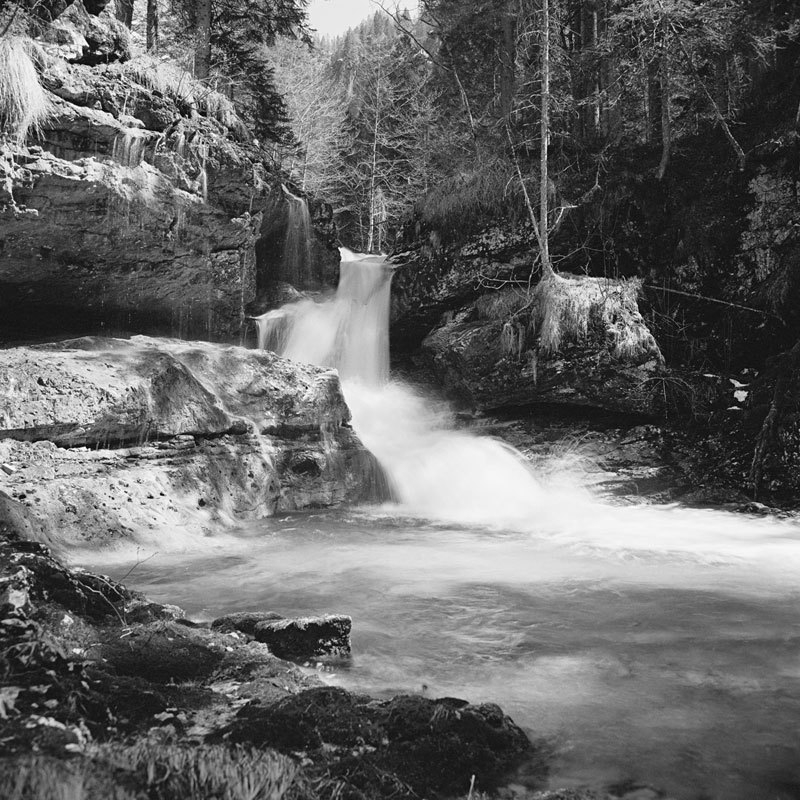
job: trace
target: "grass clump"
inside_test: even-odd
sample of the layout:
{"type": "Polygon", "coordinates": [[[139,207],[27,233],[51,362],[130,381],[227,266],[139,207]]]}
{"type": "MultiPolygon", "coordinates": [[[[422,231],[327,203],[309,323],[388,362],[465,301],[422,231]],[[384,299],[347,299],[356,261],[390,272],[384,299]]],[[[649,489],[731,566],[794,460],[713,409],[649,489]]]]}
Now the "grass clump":
{"type": "Polygon", "coordinates": [[[96,749],[94,757],[116,770],[123,770],[144,779],[149,800],[254,800],[262,798],[277,800],[294,796],[302,780],[297,767],[292,760],[271,750],[261,751],[227,747],[219,745],[193,746],[167,745],[148,742],[141,742],[130,746],[108,745],[96,749]]]}
{"type": "Polygon", "coordinates": [[[209,118],[215,119],[227,128],[241,128],[242,123],[236,111],[234,104],[227,96],[196,79],[185,69],[175,62],[161,59],[145,54],[129,60],[119,67],[120,72],[134,81],[147,88],[160,93],[180,104],[192,107],[209,118]]]}
{"type": "Polygon", "coordinates": [[[530,323],[532,331],[538,338],[540,351],[547,355],[556,354],[565,344],[582,342],[587,339],[591,331],[605,337],[612,355],[621,360],[631,361],[653,356],[661,360],[660,350],[639,311],[637,300],[641,285],[639,280],[615,280],[595,277],[551,274],[543,278],[532,291],[530,323]]]}
{"type": "Polygon", "coordinates": [[[641,361],[647,358],[663,359],[657,344],[639,311],[637,300],[641,285],[639,280],[617,280],[584,276],[554,274],[544,277],[533,289],[511,288],[485,295],[477,301],[477,311],[483,319],[505,320],[500,338],[504,354],[518,358],[537,341],[538,352],[546,356],[555,355],[568,345],[581,343],[590,339],[602,341],[614,357],[622,361],[641,361]]]}
{"type": "Polygon", "coordinates": [[[0,796],[6,800],[99,800],[144,800],[145,796],[120,785],[113,776],[97,772],[90,761],[83,759],[65,759],[36,755],[22,759],[0,761],[0,796]]]}
{"type": "Polygon", "coordinates": [[[41,49],[29,39],[21,36],[5,36],[0,38],[0,132],[22,144],[31,132],[38,133],[51,113],[51,105],[46,92],[41,84],[37,67],[45,59],[41,49]]]}
{"type": "Polygon", "coordinates": [[[93,746],[81,757],[68,760],[40,755],[0,762],[0,796],[6,800],[155,800],[290,800],[312,796],[294,761],[273,751],[257,751],[221,746],[184,746],[145,741],[131,745],[109,744],[93,746]]]}
{"type": "Polygon", "coordinates": [[[515,174],[512,165],[500,159],[489,159],[471,169],[463,169],[448,177],[444,178],[418,202],[416,210],[423,224],[432,228],[465,231],[486,220],[518,215],[524,210],[521,193],[517,187],[515,174]]]}

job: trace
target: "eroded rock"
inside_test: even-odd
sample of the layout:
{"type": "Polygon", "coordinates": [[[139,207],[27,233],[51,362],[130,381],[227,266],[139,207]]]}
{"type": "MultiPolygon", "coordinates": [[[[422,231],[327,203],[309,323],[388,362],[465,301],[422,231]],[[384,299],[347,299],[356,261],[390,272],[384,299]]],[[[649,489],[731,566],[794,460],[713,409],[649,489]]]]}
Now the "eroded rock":
{"type": "Polygon", "coordinates": [[[207,344],[135,337],[130,340],[88,338],[51,345],[0,350],[0,381],[7,388],[0,400],[0,461],[11,469],[0,473],[0,522],[26,536],[53,543],[104,543],[137,537],[155,542],[167,530],[173,542],[201,536],[208,527],[270,516],[277,511],[386,497],[381,470],[348,426],[349,412],[333,371],[291,363],[267,352],[207,344]]]}
{"type": "Polygon", "coordinates": [[[293,619],[269,620],[260,621],[254,626],[253,634],[256,640],[267,645],[276,656],[293,661],[304,661],[308,659],[323,656],[345,656],[351,653],[350,633],[352,626],[352,618],[341,615],[327,615],[319,617],[305,617],[293,619]]]}

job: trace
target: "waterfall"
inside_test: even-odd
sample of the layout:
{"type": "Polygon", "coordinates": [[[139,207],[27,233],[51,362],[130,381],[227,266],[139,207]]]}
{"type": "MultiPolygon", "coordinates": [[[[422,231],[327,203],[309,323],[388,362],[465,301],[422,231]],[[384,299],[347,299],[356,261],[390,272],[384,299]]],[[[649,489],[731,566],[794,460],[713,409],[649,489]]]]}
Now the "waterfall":
{"type": "Polygon", "coordinates": [[[389,291],[392,273],[383,257],[359,256],[343,249],[340,284],[335,294],[321,301],[306,299],[269,312],[258,319],[261,345],[293,359],[338,369],[356,432],[385,470],[404,514],[442,521],[536,533],[587,551],[612,549],[621,557],[638,558],[643,551],[672,559],[677,555],[705,561],[745,559],[755,564],[763,547],[770,542],[770,560],[782,570],[800,566],[796,526],[716,511],[662,507],[615,507],[599,502],[567,475],[557,484],[543,484],[519,452],[497,440],[455,430],[450,409],[416,393],[411,387],[388,378],[389,291]]]}
{"type": "Polygon", "coordinates": [[[377,386],[385,384],[389,374],[388,318],[391,271],[380,257],[356,257],[344,250],[339,285],[335,295],[320,302],[307,298],[266,313],[257,319],[260,349],[269,349],[293,360],[337,369],[343,382],[358,381],[377,386]]]}
{"type": "Polygon", "coordinates": [[[539,505],[543,491],[525,461],[515,450],[496,440],[455,431],[448,410],[438,408],[400,382],[389,382],[389,323],[391,271],[384,257],[357,255],[343,248],[339,285],[334,295],[321,301],[305,299],[266,313],[257,320],[260,346],[294,360],[338,369],[345,395],[353,415],[354,428],[385,469],[399,499],[407,512],[435,518],[490,524],[512,517],[527,519],[539,505]]]}
{"type": "Polygon", "coordinates": [[[125,129],[124,131],[116,135],[113,142],[111,157],[122,166],[134,168],[139,166],[143,160],[148,139],[146,134],[137,129],[125,129]]]}
{"type": "Polygon", "coordinates": [[[281,186],[287,201],[287,223],[283,253],[283,269],[281,275],[281,279],[299,288],[303,288],[308,279],[311,268],[311,250],[312,232],[310,211],[306,200],[291,193],[286,186],[281,186]]]}

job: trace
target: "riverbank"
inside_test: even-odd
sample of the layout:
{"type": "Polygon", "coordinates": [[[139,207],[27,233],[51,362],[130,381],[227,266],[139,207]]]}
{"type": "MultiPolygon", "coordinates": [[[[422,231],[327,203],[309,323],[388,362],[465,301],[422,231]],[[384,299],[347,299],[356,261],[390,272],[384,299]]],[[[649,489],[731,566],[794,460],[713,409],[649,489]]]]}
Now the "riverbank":
{"type": "Polygon", "coordinates": [[[273,655],[282,648],[305,662],[333,654],[342,659],[349,650],[349,622],[339,617],[332,637],[331,620],[290,622],[269,614],[233,615],[204,625],[192,622],[175,606],[158,604],[101,575],[65,568],[43,545],[22,541],[4,531],[0,540],[3,671],[0,692],[0,737],[5,755],[0,761],[0,792],[5,797],[44,800],[61,796],[59,787],[71,787],[76,798],[212,798],[292,798],[456,796],[467,792],[472,778],[481,790],[493,789],[524,763],[541,760],[541,753],[497,706],[406,696],[380,702],[325,685],[315,673],[273,655]],[[311,631],[316,624],[319,633],[307,635],[303,647],[297,648],[297,628],[311,631]],[[265,629],[271,629],[270,647],[263,643],[265,629]]]}

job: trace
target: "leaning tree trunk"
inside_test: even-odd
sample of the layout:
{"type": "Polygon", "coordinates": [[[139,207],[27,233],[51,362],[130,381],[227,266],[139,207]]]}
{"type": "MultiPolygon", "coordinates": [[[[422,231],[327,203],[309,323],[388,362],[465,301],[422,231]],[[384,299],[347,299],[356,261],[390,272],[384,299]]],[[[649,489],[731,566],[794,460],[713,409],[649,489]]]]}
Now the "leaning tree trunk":
{"type": "Polygon", "coordinates": [[[671,83],[669,57],[669,34],[667,30],[661,49],[660,66],[661,100],[661,127],[662,155],[658,170],[658,181],[663,180],[667,170],[671,154],[672,137],[671,118],[671,83]]]}
{"type": "Polygon", "coordinates": [[[158,54],[159,44],[159,13],[158,0],[147,0],[146,37],[146,47],[147,51],[156,55],[158,54]]]}
{"type": "Polygon", "coordinates": [[[543,0],[542,5],[541,86],[540,175],[539,241],[542,272],[543,278],[554,274],[549,251],[548,229],[549,219],[549,175],[548,170],[550,118],[550,17],[549,0],[543,0]]]}
{"type": "Polygon", "coordinates": [[[199,0],[196,7],[197,21],[197,35],[195,57],[195,77],[202,79],[208,78],[210,73],[211,51],[211,0],[199,0]]]}
{"type": "Polygon", "coordinates": [[[129,29],[132,27],[132,22],[134,6],[134,0],[116,0],[115,7],[115,16],[120,21],[129,29]]]}
{"type": "Polygon", "coordinates": [[[764,420],[756,442],[753,459],[749,475],[749,482],[753,492],[754,500],[758,498],[761,487],[765,462],[774,444],[779,424],[785,408],[791,399],[791,384],[800,365],[800,339],[783,357],[777,367],[777,377],[772,399],[768,412],[764,420]]]}

